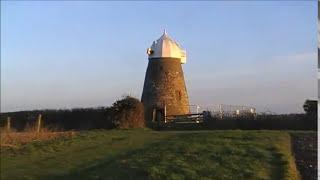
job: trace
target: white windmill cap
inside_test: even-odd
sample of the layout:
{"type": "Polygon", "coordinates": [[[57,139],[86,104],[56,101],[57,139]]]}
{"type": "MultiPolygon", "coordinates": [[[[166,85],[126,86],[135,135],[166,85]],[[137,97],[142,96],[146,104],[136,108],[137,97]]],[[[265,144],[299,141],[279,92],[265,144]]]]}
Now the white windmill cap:
{"type": "Polygon", "coordinates": [[[176,58],[180,59],[182,64],[186,63],[186,51],[182,49],[180,45],[168,36],[167,32],[168,31],[164,30],[163,34],[158,40],[154,41],[150,48],[149,47],[147,51],[148,57],[149,59],[156,58],[176,58]]]}

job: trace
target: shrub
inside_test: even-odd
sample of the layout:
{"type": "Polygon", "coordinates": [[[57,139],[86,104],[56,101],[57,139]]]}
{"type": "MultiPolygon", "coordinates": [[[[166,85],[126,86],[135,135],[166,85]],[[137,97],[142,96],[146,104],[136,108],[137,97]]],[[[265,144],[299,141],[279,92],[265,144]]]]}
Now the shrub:
{"type": "Polygon", "coordinates": [[[316,114],[317,112],[317,101],[315,100],[306,100],[303,106],[304,110],[305,110],[306,114],[316,114]]]}
{"type": "Polygon", "coordinates": [[[306,123],[309,124],[309,127],[315,129],[317,129],[317,120],[318,122],[317,116],[318,108],[317,110],[318,106],[318,102],[315,100],[306,100],[303,106],[304,110],[306,113],[306,123]]]}
{"type": "Polygon", "coordinates": [[[126,96],[126,97],[120,100],[116,101],[110,109],[112,113],[111,114],[112,121],[115,127],[118,128],[122,129],[137,128],[141,128],[145,127],[144,112],[144,107],[142,103],[137,99],[129,96],[126,96]]]}

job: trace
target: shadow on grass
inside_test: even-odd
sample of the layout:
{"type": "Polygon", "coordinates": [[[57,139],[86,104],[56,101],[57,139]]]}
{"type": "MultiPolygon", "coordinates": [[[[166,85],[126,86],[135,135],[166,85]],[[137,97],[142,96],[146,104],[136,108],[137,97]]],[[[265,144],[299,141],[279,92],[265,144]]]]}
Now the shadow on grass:
{"type": "Polygon", "coordinates": [[[287,162],[283,161],[283,155],[277,151],[277,149],[273,147],[272,147],[269,149],[272,154],[272,158],[273,157],[270,163],[273,165],[271,169],[272,173],[271,174],[271,178],[275,180],[280,179],[284,179],[284,175],[286,170],[287,162]]]}
{"type": "Polygon", "coordinates": [[[317,154],[317,132],[315,131],[313,132],[292,132],[290,133],[291,137],[291,146],[297,167],[303,180],[316,180],[317,178],[318,166],[317,161],[318,157],[317,154]]]}
{"type": "Polygon", "coordinates": [[[149,144],[142,148],[136,150],[130,151],[124,154],[107,158],[101,161],[101,160],[96,163],[82,169],[77,170],[73,171],[68,174],[60,175],[52,175],[41,177],[39,179],[134,179],[148,179],[148,173],[143,169],[139,167],[129,166],[127,160],[133,157],[146,151],[151,150],[159,146],[165,142],[158,142],[149,144]]]}
{"type": "Polygon", "coordinates": [[[268,149],[265,142],[261,144],[259,137],[251,137],[247,135],[231,134],[218,135],[202,133],[204,134],[180,134],[176,136],[168,138],[159,142],[147,144],[142,148],[131,151],[114,157],[110,157],[84,168],[70,172],[70,174],[41,177],[41,179],[140,179],[197,179],[201,178],[214,179],[283,179],[287,164],[282,155],[273,145],[268,149]]]}

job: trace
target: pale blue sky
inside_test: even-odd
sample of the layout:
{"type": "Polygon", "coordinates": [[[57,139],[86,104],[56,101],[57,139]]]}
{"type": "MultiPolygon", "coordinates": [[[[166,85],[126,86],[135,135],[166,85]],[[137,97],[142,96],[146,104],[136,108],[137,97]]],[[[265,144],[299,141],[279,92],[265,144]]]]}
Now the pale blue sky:
{"type": "Polygon", "coordinates": [[[152,42],[160,37],[165,27],[170,36],[180,43],[187,51],[187,64],[183,65],[187,87],[191,104],[198,104],[203,107],[219,104],[252,105],[263,111],[268,110],[279,113],[288,113],[303,112],[302,105],[306,98],[317,98],[317,5],[317,1],[247,2],[203,2],[106,2],[100,1],[90,2],[80,1],[76,2],[66,1],[36,2],[1,1],[1,111],[29,110],[34,109],[109,106],[115,100],[125,94],[130,94],[138,98],[141,96],[147,61],[146,50],[152,42]]]}

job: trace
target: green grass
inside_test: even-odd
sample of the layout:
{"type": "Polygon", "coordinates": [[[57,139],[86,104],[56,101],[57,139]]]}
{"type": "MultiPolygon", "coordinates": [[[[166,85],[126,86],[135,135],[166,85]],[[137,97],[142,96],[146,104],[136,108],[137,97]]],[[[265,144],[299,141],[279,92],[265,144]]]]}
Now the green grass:
{"type": "Polygon", "coordinates": [[[95,130],[81,133],[73,138],[64,138],[43,142],[34,142],[17,149],[1,149],[1,179],[300,179],[290,149],[290,137],[289,132],[271,131],[179,131],[159,132],[148,130],[95,130]]]}

